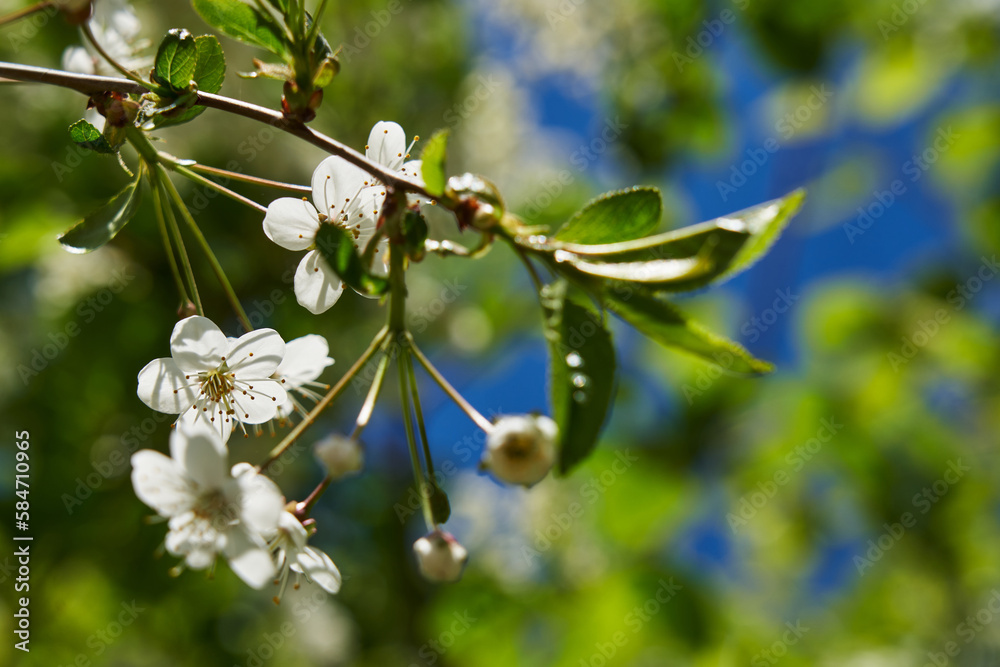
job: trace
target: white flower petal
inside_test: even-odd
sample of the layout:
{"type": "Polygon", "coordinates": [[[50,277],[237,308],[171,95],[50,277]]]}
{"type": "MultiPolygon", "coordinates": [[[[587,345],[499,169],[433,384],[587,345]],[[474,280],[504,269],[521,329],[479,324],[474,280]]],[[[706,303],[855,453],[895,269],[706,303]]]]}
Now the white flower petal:
{"type": "Polygon", "coordinates": [[[334,305],[343,291],[343,285],[339,277],[328,265],[316,249],[306,254],[298,266],[294,278],[294,289],[298,303],[314,314],[319,314],[324,312],[334,305]]]}
{"type": "Polygon", "coordinates": [[[177,421],[178,428],[185,425],[192,427],[210,429],[219,434],[220,440],[224,443],[228,442],[234,427],[234,420],[231,415],[220,414],[220,405],[213,401],[204,401],[182,413],[177,421]]]}
{"type": "Polygon", "coordinates": [[[187,511],[191,508],[195,500],[195,485],[186,478],[180,466],[172,459],[159,452],[147,449],[135,453],[131,459],[132,469],[131,478],[137,497],[164,517],[172,517],[187,511]]]}
{"type": "Polygon", "coordinates": [[[327,554],[312,547],[306,547],[297,553],[294,561],[290,566],[293,571],[302,573],[329,593],[336,593],[341,589],[342,578],[339,570],[327,554]]]}
{"type": "Polygon", "coordinates": [[[422,173],[422,160],[419,159],[415,160],[410,160],[404,163],[399,170],[402,176],[403,176],[424,186],[424,183],[422,173]]]}
{"type": "Polygon", "coordinates": [[[218,327],[208,318],[200,316],[192,316],[178,322],[173,329],[170,342],[171,356],[182,371],[202,371],[217,368],[228,347],[226,337],[218,327]]]}
{"type": "Polygon", "coordinates": [[[272,329],[264,328],[249,332],[240,337],[230,348],[226,360],[228,366],[235,375],[237,380],[251,380],[271,377],[277,369],[285,354],[286,346],[280,335],[272,329]]]}
{"type": "Polygon", "coordinates": [[[314,243],[319,224],[318,212],[312,204],[304,198],[300,199],[284,197],[274,200],[268,207],[263,223],[264,232],[269,239],[278,245],[289,250],[297,251],[306,250],[314,243]]]}
{"type": "Polygon", "coordinates": [[[297,388],[305,383],[315,381],[325,368],[333,364],[334,360],[328,356],[329,348],[327,340],[322,336],[314,334],[310,334],[290,341],[286,345],[285,355],[276,372],[277,376],[285,381],[284,385],[286,389],[297,388]]]}
{"type": "Polygon", "coordinates": [[[274,418],[280,405],[284,404],[288,399],[287,393],[278,381],[272,380],[255,380],[244,386],[237,384],[237,389],[232,395],[232,403],[236,420],[248,424],[258,424],[266,422],[274,418]]]}
{"type": "Polygon", "coordinates": [[[196,426],[180,422],[170,435],[170,449],[172,458],[181,468],[187,477],[199,485],[202,491],[217,489],[221,489],[227,477],[228,453],[217,429],[207,427],[203,421],[199,421],[196,426]]]}
{"type": "Polygon", "coordinates": [[[283,511],[279,517],[278,528],[286,534],[291,541],[294,549],[299,550],[306,548],[306,544],[308,536],[307,530],[295,516],[287,511],[283,511]]]}
{"type": "Polygon", "coordinates": [[[261,589],[273,579],[276,573],[274,564],[269,551],[240,527],[237,526],[226,533],[227,540],[224,552],[234,573],[238,576],[248,585],[255,589],[261,589]]]}
{"type": "Polygon", "coordinates": [[[68,71],[82,74],[91,75],[96,74],[96,70],[94,58],[85,48],[77,46],[72,46],[65,49],[62,55],[62,68],[68,71]]]}
{"type": "Polygon", "coordinates": [[[200,388],[195,378],[186,378],[185,372],[181,370],[172,358],[154,359],[139,372],[138,379],[137,395],[146,405],[155,410],[169,414],[181,414],[197,401],[200,388]]]}
{"type": "Polygon", "coordinates": [[[331,156],[323,160],[314,171],[311,182],[313,201],[317,210],[329,218],[338,218],[345,205],[352,201],[365,186],[373,182],[370,175],[358,167],[338,157],[331,156]]]}
{"type": "Polygon", "coordinates": [[[284,512],[285,500],[275,483],[267,477],[258,473],[252,467],[248,469],[239,465],[233,467],[232,473],[236,480],[239,492],[240,516],[248,531],[260,537],[273,535],[278,528],[280,517],[284,512]]]}
{"type": "Polygon", "coordinates": [[[396,172],[402,167],[406,157],[406,136],[404,130],[399,124],[389,121],[379,121],[371,130],[366,151],[367,157],[396,172]]]}
{"type": "MultiPolygon", "coordinates": [[[[192,550],[186,553],[185,558],[186,565],[193,570],[199,570],[206,569],[212,565],[216,558],[216,551],[211,549],[206,549],[205,548],[192,550]]],[[[180,555],[178,552],[174,555],[180,555]]]]}

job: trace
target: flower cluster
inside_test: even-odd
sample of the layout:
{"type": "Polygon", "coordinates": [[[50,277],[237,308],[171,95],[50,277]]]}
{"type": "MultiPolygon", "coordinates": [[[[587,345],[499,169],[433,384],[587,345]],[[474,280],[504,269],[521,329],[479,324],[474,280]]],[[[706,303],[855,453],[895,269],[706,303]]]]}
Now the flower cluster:
{"type": "MultiPolygon", "coordinates": [[[[358,436],[370,417],[389,357],[383,345],[383,359],[354,431],[350,436],[330,435],[316,443],[313,453],[327,474],[323,482],[304,502],[287,501],[261,468],[240,462],[229,469],[227,444],[234,430],[261,432],[262,424],[283,425],[297,413],[310,423],[313,417],[302,401],[321,402],[319,375],[334,362],[324,337],[310,334],[286,343],[275,330],[264,328],[229,338],[210,319],[196,314],[177,322],[170,338],[170,356],[153,360],[138,373],[138,396],[149,408],[178,416],[170,441],[171,457],[146,449],[133,455],[133,483],[138,496],[169,522],[164,548],[191,569],[208,569],[221,554],[244,582],[259,590],[270,580],[280,586],[277,601],[293,572],[334,593],[341,588],[341,575],[329,556],[306,543],[316,524],[308,516],[313,503],[331,482],[360,471],[365,457],[358,436]]],[[[389,240],[381,228],[388,189],[378,180],[337,156],[323,160],[312,175],[311,199],[286,197],[273,200],[266,210],[262,228],[269,239],[288,250],[305,252],[294,275],[296,301],[315,315],[326,311],[340,298],[345,286],[326,259],[318,241],[322,225],[338,225],[353,238],[355,252],[369,261],[364,270],[383,277],[389,270],[389,240]]],[[[470,415],[488,434],[481,466],[502,482],[531,486],[544,479],[556,460],[557,424],[547,417],[534,415],[505,416],[490,422],[469,407],[470,415]]],[[[419,571],[430,581],[446,582],[460,579],[469,554],[438,522],[430,500],[426,499],[425,514],[430,532],[413,543],[419,571]]],[[[371,161],[422,186],[420,161],[407,161],[409,148],[402,127],[384,120],[373,127],[365,152],[371,161]]],[[[407,205],[415,209],[428,201],[408,194],[407,205]]]]}

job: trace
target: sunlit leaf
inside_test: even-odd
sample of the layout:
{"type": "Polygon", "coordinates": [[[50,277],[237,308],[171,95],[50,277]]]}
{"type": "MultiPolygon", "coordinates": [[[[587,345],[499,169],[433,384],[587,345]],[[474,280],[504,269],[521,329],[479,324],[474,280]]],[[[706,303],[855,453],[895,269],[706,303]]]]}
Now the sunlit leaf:
{"type": "Polygon", "coordinates": [[[559,427],[560,445],[558,468],[560,473],[565,473],[582,461],[593,451],[609,412],[615,389],[616,358],[611,336],[595,312],[570,300],[566,281],[558,281],[543,288],[540,294],[545,318],[545,332],[550,352],[550,398],[553,418],[559,427]]]}
{"type": "Polygon", "coordinates": [[[267,50],[277,55],[284,56],[288,49],[281,26],[276,25],[273,19],[240,0],[192,0],[193,7],[206,23],[223,33],[235,39],[267,50]]]}
{"type": "Polygon", "coordinates": [[[159,84],[167,86],[175,90],[183,90],[187,88],[194,76],[198,58],[197,47],[195,39],[188,31],[180,29],[171,29],[159,46],[155,59],[152,77],[159,84]]]}
{"type": "Polygon", "coordinates": [[[427,190],[431,195],[440,196],[444,192],[446,184],[446,177],[445,164],[449,131],[444,129],[436,132],[427,143],[421,155],[422,165],[422,176],[427,190]]]}
{"type": "Polygon", "coordinates": [[[662,214],[662,200],[657,188],[634,188],[605,194],[590,202],[559,229],[552,238],[566,243],[589,244],[603,244],[640,238],[653,232],[659,226],[662,214]]]}
{"type": "Polygon", "coordinates": [[[102,246],[114,238],[117,234],[134,215],[140,203],[140,172],[135,179],[112,199],[59,237],[60,242],[68,251],[76,253],[84,253],[92,251],[102,246]]]}

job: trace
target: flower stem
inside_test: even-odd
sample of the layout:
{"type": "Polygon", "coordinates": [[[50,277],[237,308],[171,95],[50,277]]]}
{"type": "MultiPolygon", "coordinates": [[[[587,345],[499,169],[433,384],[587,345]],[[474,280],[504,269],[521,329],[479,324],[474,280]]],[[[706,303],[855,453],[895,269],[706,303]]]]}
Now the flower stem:
{"type": "MultiPolygon", "coordinates": [[[[413,427],[413,417],[409,391],[407,385],[407,366],[401,358],[397,364],[399,372],[399,385],[401,397],[404,423],[408,447],[413,471],[414,481],[420,496],[423,513],[428,530],[434,530],[435,524],[429,496],[429,483],[422,470],[413,427]]],[[[400,353],[408,358],[406,351],[400,353]]]]}
{"type": "Polygon", "coordinates": [[[412,358],[408,350],[404,350],[403,356],[406,364],[410,387],[410,392],[412,396],[419,434],[421,439],[424,458],[426,464],[428,476],[431,481],[435,480],[435,473],[423,416],[412,358]]]}
{"type": "MultiPolygon", "coordinates": [[[[192,266],[182,236],[171,206],[159,171],[151,167],[150,172],[153,182],[153,189],[159,189],[163,197],[161,209],[166,218],[173,236],[188,285],[196,313],[203,316],[204,312],[192,266]]],[[[160,196],[156,196],[157,202],[160,196]]]]}
{"type": "Polygon", "coordinates": [[[493,431],[493,424],[473,407],[442,375],[419,349],[412,336],[407,331],[406,336],[409,348],[420,363],[442,389],[466,414],[474,423],[487,433],[493,431]]]}
{"type": "Polygon", "coordinates": [[[195,163],[196,164],[187,165],[190,170],[219,176],[242,182],[307,194],[311,194],[311,187],[289,183],[276,181],[269,179],[244,174],[206,165],[195,163]]]}
{"type": "Polygon", "coordinates": [[[126,68],[116,61],[103,47],[95,37],[88,22],[84,22],[80,27],[82,32],[85,37],[103,58],[116,70],[128,79],[138,84],[148,87],[151,85],[146,82],[134,72],[126,68]]]}
{"type": "Polygon", "coordinates": [[[153,197],[154,211],[163,241],[165,250],[172,274],[175,280],[179,295],[182,303],[193,303],[186,290],[172,246],[169,235],[163,209],[164,202],[159,185],[154,176],[150,188],[153,197]]]}
{"type": "Polygon", "coordinates": [[[332,477],[328,474],[310,494],[306,499],[296,504],[295,509],[295,513],[300,522],[308,517],[310,511],[320,497],[330,485],[332,481],[332,477]]]}
{"type": "Polygon", "coordinates": [[[258,466],[258,470],[264,470],[287,450],[315,420],[322,411],[345,389],[347,385],[382,346],[388,334],[388,328],[383,328],[374,338],[367,349],[356,361],[340,380],[329,390],[305,416],[302,421],[293,428],[278,445],[273,448],[264,462],[258,466]]]}
{"type": "Polygon", "coordinates": [[[215,190],[236,201],[251,207],[261,212],[267,212],[268,208],[195,172],[167,157],[161,156],[161,163],[171,170],[195,182],[215,190]]]}
{"type": "Polygon", "coordinates": [[[45,0],[23,9],[15,11],[0,18],[0,26],[8,24],[49,8],[55,4],[50,0],[45,0]]]}
{"type": "Polygon", "coordinates": [[[235,313],[246,331],[252,331],[253,327],[250,322],[222,267],[189,210],[162,165],[158,165],[161,179],[179,211],[191,230],[206,256],[212,269],[220,283],[235,313]]]}
{"type": "Polygon", "coordinates": [[[391,356],[388,349],[388,344],[391,339],[387,337],[381,348],[382,356],[376,369],[375,377],[356,420],[356,425],[350,436],[353,439],[358,439],[370,420],[381,389],[391,356]]]}

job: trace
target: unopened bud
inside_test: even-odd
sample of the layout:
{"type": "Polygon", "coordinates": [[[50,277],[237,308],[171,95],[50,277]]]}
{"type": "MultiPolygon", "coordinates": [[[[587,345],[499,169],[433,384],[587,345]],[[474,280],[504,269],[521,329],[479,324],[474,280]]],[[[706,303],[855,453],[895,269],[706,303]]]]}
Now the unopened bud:
{"type": "Polygon", "coordinates": [[[358,441],[338,434],[333,434],[318,442],[314,447],[314,453],[316,458],[326,469],[331,478],[338,479],[357,472],[363,468],[363,451],[358,441]]]}
{"type": "Polygon", "coordinates": [[[558,435],[558,427],[552,419],[543,415],[517,415],[500,417],[487,437],[486,450],[482,462],[482,467],[491,471],[496,478],[507,483],[531,486],[542,480],[556,462],[556,442],[558,435]]]}
{"type": "Polygon", "coordinates": [[[449,533],[438,529],[415,541],[413,547],[421,574],[427,579],[436,582],[454,582],[460,579],[468,559],[468,551],[449,533]]]}

